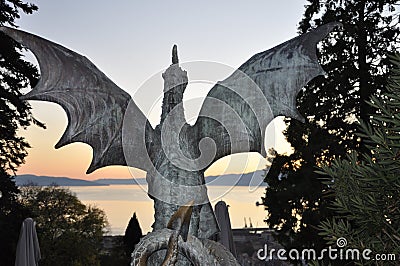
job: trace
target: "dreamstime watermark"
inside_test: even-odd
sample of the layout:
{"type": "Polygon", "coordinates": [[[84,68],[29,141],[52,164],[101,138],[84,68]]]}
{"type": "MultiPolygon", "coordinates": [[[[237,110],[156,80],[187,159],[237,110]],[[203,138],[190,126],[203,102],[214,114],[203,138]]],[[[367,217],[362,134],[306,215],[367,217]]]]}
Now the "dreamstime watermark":
{"type": "Polygon", "coordinates": [[[374,254],[371,249],[365,249],[361,250],[357,249],[346,248],[347,244],[347,239],[343,237],[339,237],[336,242],[336,247],[329,246],[328,248],[322,249],[319,253],[314,249],[301,249],[303,250],[292,249],[288,251],[284,249],[275,249],[273,248],[269,249],[267,244],[264,245],[264,248],[257,250],[257,258],[261,260],[269,261],[274,260],[303,260],[307,261],[314,260],[322,260],[327,258],[331,260],[362,260],[389,261],[393,261],[400,260],[400,257],[397,255],[392,253],[384,254],[374,254]]]}

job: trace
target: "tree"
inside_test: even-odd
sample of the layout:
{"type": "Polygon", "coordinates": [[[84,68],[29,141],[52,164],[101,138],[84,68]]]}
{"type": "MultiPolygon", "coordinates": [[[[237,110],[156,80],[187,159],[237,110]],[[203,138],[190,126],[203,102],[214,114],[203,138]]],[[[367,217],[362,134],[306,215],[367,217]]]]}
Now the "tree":
{"type": "Polygon", "coordinates": [[[140,227],[139,222],[137,218],[136,213],[134,213],[130,220],[125,232],[124,239],[125,251],[127,256],[130,257],[134,249],[136,244],[140,242],[140,238],[144,237],[143,236],[142,231],[140,227]]]}
{"type": "Polygon", "coordinates": [[[131,263],[132,253],[136,244],[139,243],[140,239],[143,235],[135,212],[130,220],[128,225],[125,231],[125,236],[113,236],[111,242],[112,240],[112,248],[102,254],[101,259],[101,265],[104,266],[123,265],[127,265],[131,263]]]}
{"type": "MultiPolygon", "coordinates": [[[[18,203],[17,196],[19,192],[11,175],[15,172],[18,166],[23,163],[27,153],[26,149],[29,148],[29,144],[21,137],[16,134],[19,127],[25,128],[33,123],[43,127],[43,125],[34,119],[31,114],[29,104],[20,100],[21,90],[37,83],[38,74],[36,68],[30,63],[24,60],[21,51],[21,46],[17,43],[0,32],[0,191],[2,196],[0,198],[0,250],[0,260],[3,265],[14,265],[16,244],[18,240],[20,227],[27,213],[23,206],[18,203]]],[[[18,0],[0,0],[0,26],[7,24],[15,27],[15,20],[19,18],[19,12],[30,14],[38,8],[34,5],[18,0]]]]}
{"type": "Polygon", "coordinates": [[[36,225],[42,256],[40,265],[57,265],[61,264],[70,265],[100,265],[100,257],[99,253],[103,237],[107,227],[107,220],[104,212],[96,207],[86,206],[68,189],[54,186],[47,187],[29,186],[21,188],[21,200],[24,205],[32,211],[32,218],[36,221],[36,225]]]}
{"type": "MultiPolygon", "coordinates": [[[[344,159],[335,160],[332,164],[323,167],[324,172],[330,176],[326,178],[325,183],[333,188],[336,196],[333,205],[335,212],[335,217],[323,222],[321,227],[323,231],[322,235],[328,240],[328,245],[336,242],[338,238],[343,237],[347,239],[347,248],[355,248],[362,250],[369,248],[376,254],[400,253],[400,163],[399,159],[400,153],[400,116],[398,115],[400,108],[400,53],[391,58],[394,65],[390,73],[390,77],[384,99],[372,98],[369,105],[376,110],[372,118],[372,126],[362,122],[361,134],[372,153],[361,153],[353,152],[344,159]]],[[[384,265],[390,263],[386,261],[384,265]]]]}
{"type": "Polygon", "coordinates": [[[29,211],[22,205],[18,202],[18,195],[19,191],[11,177],[4,169],[0,168],[0,189],[1,193],[0,202],[0,257],[1,265],[10,266],[14,265],[16,251],[16,247],[18,242],[21,225],[24,219],[29,216],[29,211]]]}
{"type": "MultiPolygon", "coordinates": [[[[34,119],[30,111],[30,105],[25,101],[21,101],[19,98],[22,94],[21,90],[30,86],[34,86],[37,82],[39,76],[36,67],[24,60],[21,52],[22,46],[4,34],[0,33],[0,109],[1,114],[0,127],[0,167],[5,170],[15,172],[18,166],[23,163],[27,154],[26,149],[30,147],[23,137],[17,136],[17,131],[20,127],[25,128],[32,123],[43,127],[44,125],[34,119]]],[[[19,16],[19,11],[30,14],[38,8],[34,5],[24,3],[18,0],[14,0],[6,1],[2,0],[0,3],[0,25],[9,24],[12,26],[16,26],[14,22],[19,16]]]]}
{"type": "Polygon", "coordinates": [[[395,6],[397,1],[389,0],[372,1],[362,0],[328,0],[324,1],[308,0],[302,21],[300,23],[299,32],[303,33],[313,27],[337,20],[343,24],[343,30],[328,37],[319,45],[319,57],[327,75],[316,78],[298,95],[298,109],[306,118],[305,124],[286,118],[287,128],[284,135],[295,150],[291,155],[277,155],[265,179],[269,186],[263,199],[263,203],[268,213],[266,221],[270,226],[279,229],[277,238],[286,248],[323,248],[326,244],[318,234],[318,226],[320,221],[332,216],[333,212],[329,208],[334,196],[330,187],[321,182],[322,175],[316,172],[316,167],[324,163],[330,163],[333,159],[344,156],[351,150],[366,150],[363,139],[355,136],[358,127],[356,116],[368,121],[371,109],[365,102],[373,94],[379,95],[383,92],[388,62],[383,58],[386,53],[394,49],[399,38],[398,15],[395,6]]]}

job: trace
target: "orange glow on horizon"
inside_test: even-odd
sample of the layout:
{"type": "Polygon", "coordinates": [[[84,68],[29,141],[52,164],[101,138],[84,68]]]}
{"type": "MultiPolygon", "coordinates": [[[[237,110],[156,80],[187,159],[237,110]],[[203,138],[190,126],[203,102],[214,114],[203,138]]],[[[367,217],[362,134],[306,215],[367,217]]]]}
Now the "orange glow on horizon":
{"type": "MultiPolygon", "coordinates": [[[[138,169],[129,168],[125,166],[110,166],[97,170],[89,175],[85,172],[91,163],[92,153],[92,149],[89,145],[82,143],[73,143],[56,150],[54,146],[61,137],[66,127],[67,121],[67,117],[63,109],[58,105],[53,103],[32,101],[32,114],[39,120],[46,123],[47,129],[43,129],[33,126],[30,127],[26,130],[20,130],[19,134],[25,137],[32,147],[26,159],[26,163],[19,168],[18,174],[31,174],[48,176],[69,177],[89,180],[93,180],[101,178],[141,178],[145,177],[146,173],[138,169]]],[[[205,175],[214,175],[246,173],[258,170],[265,169],[267,162],[262,156],[257,153],[247,153],[228,156],[219,160],[215,163],[206,171],[205,175]]]]}

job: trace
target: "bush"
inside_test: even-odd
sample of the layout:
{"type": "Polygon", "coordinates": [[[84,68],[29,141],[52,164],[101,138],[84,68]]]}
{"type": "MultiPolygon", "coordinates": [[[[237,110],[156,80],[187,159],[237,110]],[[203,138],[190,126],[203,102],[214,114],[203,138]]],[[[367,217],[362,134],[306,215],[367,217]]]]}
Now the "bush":
{"type": "Polygon", "coordinates": [[[107,219],[104,211],[92,206],[86,206],[68,189],[55,186],[44,187],[34,186],[26,186],[21,188],[21,202],[32,211],[32,218],[36,221],[36,225],[42,256],[40,265],[44,266],[61,265],[59,264],[76,266],[83,265],[100,265],[100,251],[104,234],[108,225],[107,219]]]}

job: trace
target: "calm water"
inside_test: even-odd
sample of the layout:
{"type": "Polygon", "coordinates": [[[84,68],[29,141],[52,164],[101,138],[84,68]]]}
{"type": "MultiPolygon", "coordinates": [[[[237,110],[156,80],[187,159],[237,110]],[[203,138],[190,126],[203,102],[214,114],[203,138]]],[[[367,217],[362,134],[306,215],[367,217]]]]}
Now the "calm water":
{"type": "MultiPolygon", "coordinates": [[[[112,185],[108,186],[90,187],[91,186],[76,187],[70,187],[71,190],[77,194],[78,198],[86,204],[92,204],[104,210],[108,218],[112,235],[122,235],[133,213],[136,212],[141,227],[144,233],[151,231],[151,225],[153,222],[153,201],[149,199],[145,191],[146,187],[142,187],[138,185],[112,185]]],[[[229,211],[233,228],[240,228],[244,227],[244,219],[246,218],[248,226],[250,218],[254,227],[265,227],[263,220],[266,214],[262,206],[257,207],[255,203],[261,199],[265,192],[265,188],[240,187],[208,186],[208,194],[213,206],[221,199],[225,201],[230,206],[229,211]]]]}

